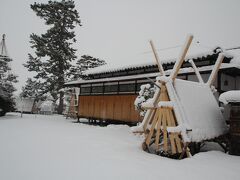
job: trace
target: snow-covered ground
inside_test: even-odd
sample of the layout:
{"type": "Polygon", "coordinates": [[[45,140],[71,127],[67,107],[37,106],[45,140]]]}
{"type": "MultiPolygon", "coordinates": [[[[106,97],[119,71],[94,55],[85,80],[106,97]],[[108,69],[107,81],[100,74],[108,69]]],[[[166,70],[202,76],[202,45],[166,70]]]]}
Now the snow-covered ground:
{"type": "Polygon", "coordinates": [[[118,125],[113,125],[106,127],[101,127],[75,123],[71,120],[57,115],[24,115],[22,119],[19,114],[11,113],[4,117],[0,117],[0,180],[69,180],[92,179],[114,180],[118,179],[125,180],[131,179],[144,180],[174,179],[195,180],[199,179],[203,180],[227,180],[225,179],[238,180],[240,177],[240,157],[228,155],[218,151],[202,152],[190,158],[182,160],[175,160],[162,157],[147,153],[141,150],[141,137],[133,135],[128,126],[118,125]]]}

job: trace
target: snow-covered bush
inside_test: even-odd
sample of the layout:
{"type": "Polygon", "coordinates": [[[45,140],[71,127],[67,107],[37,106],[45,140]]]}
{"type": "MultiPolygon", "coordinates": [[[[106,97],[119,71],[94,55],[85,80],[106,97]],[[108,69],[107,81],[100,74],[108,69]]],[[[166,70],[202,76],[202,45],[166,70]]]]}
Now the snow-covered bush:
{"type": "Polygon", "coordinates": [[[135,100],[134,105],[135,105],[135,109],[139,111],[140,112],[140,116],[144,116],[146,112],[147,111],[142,108],[142,103],[147,102],[147,100],[152,98],[153,96],[155,91],[155,87],[154,87],[149,84],[146,84],[142,85],[140,89],[139,94],[135,100]]]}

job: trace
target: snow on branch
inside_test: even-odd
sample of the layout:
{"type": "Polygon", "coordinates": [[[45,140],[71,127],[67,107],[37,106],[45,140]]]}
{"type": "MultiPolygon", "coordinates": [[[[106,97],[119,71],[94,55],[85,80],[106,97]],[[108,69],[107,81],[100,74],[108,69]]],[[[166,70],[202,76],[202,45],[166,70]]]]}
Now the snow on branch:
{"type": "Polygon", "coordinates": [[[161,101],[158,103],[158,107],[162,108],[161,107],[169,108],[173,108],[174,106],[174,102],[170,101],[161,101]]]}

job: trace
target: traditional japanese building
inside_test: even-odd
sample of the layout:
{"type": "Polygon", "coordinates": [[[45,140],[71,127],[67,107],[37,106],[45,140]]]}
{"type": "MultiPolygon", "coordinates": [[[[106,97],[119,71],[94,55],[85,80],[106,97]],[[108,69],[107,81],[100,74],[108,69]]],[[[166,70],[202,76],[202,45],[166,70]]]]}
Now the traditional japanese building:
{"type": "MultiPolygon", "coordinates": [[[[87,72],[87,78],[66,83],[64,87],[76,87],[80,88],[78,107],[78,116],[93,119],[108,121],[119,121],[131,123],[136,123],[141,121],[139,114],[135,109],[134,104],[135,99],[137,96],[140,89],[141,85],[148,83],[152,84],[159,73],[156,63],[146,63],[144,64],[136,64],[129,66],[125,66],[110,68],[106,65],[98,68],[95,68],[87,72]]],[[[240,89],[240,59],[238,60],[240,50],[232,50],[227,52],[222,64],[214,85],[217,91],[216,95],[217,97],[223,92],[235,89],[240,89]]],[[[207,80],[217,59],[218,54],[223,51],[219,48],[214,49],[214,50],[203,53],[199,53],[195,55],[189,55],[186,59],[185,63],[182,66],[178,78],[184,79],[192,81],[197,81],[197,78],[191,65],[188,60],[192,59],[198,68],[204,81],[208,81],[207,80]]],[[[176,59],[168,59],[161,62],[167,75],[169,75],[176,59]]]]}

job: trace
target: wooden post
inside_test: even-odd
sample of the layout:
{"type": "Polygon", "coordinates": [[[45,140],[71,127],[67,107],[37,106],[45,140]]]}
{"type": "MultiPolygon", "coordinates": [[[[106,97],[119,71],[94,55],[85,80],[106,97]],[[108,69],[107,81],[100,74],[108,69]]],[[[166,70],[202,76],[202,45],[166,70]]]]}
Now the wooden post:
{"type": "Polygon", "coordinates": [[[186,151],[188,151],[188,147],[189,143],[187,143],[189,142],[185,143],[181,154],[179,158],[179,160],[180,158],[181,160],[186,152],[188,157],[190,155],[187,153],[190,153],[186,151]]]}
{"type": "Polygon", "coordinates": [[[221,52],[218,56],[217,60],[212,71],[212,73],[211,73],[207,83],[210,87],[212,85],[217,76],[217,74],[221,65],[222,62],[224,58],[224,54],[222,53],[221,52]]]}
{"type": "Polygon", "coordinates": [[[199,71],[196,66],[192,59],[191,58],[188,62],[191,64],[193,68],[198,79],[200,83],[204,83],[204,82],[199,72],[199,71]]]}
{"type": "Polygon", "coordinates": [[[155,57],[155,59],[157,63],[159,71],[161,75],[165,76],[165,73],[161,63],[160,62],[159,58],[154,45],[152,40],[150,40],[150,44],[155,57]]]}
{"type": "Polygon", "coordinates": [[[177,77],[179,70],[181,67],[185,58],[187,52],[189,48],[193,38],[193,35],[189,35],[187,38],[187,39],[184,45],[179,58],[176,62],[173,69],[171,74],[170,77],[173,80],[177,77]]]}

